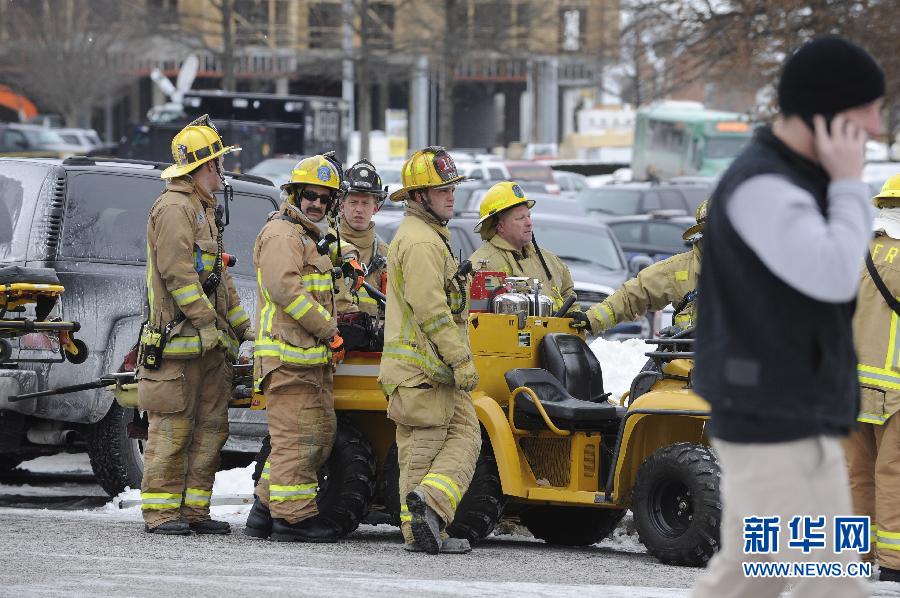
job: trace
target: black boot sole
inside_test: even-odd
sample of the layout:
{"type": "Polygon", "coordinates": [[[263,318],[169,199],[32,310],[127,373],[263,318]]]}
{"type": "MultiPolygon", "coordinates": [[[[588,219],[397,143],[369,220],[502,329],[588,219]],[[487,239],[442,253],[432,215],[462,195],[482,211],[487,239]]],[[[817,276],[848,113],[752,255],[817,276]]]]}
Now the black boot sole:
{"type": "Polygon", "coordinates": [[[213,530],[202,530],[192,529],[190,530],[199,535],[227,535],[231,534],[231,529],[213,530]]]}
{"type": "Polygon", "coordinates": [[[168,530],[152,529],[145,525],[144,532],[159,535],[187,536],[191,534],[191,529],[175,530],[168,530]]]}
{"type": "Polygon", "coordinates": [[[433,555],[439,554],[441,543],[440,537],[436,538],[426,520],[426,512],[427,504],[414,493],[407,494],[407,507],[411,514],[411,530],[416,541],[421,548],[427,553],[433,555]]]}
{"type": "Polygon", "coordinates": [[[243,530],[243,534],[249,537],[261,539],[268,539],[271,534],[271,529],[266,529],[262,528],[245,526],[243,530]]]}
{"type": "Polygon", "coordinates": [[[301,536],[294,534],[273,533],[269,537],[270,541],[279,542],[293,542],[316,543],[334,543],[339,540],[336,538],[314,538],[307,536],[301,536]]]}

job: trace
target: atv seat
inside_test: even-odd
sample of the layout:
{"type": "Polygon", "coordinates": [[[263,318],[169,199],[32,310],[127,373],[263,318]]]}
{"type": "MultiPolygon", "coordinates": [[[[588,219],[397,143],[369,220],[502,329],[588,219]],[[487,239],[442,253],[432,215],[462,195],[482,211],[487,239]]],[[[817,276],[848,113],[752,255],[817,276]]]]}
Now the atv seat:
{"type": "MultiPolygon", "coordinates": [[[[527,387],[537,395],[548,416],[555,426],[564,430],[595,431],[605,433],[617,433],[620,418],[624,415],[625,409],[606,402],[591,402],[574,398],[556,377],[544,369],[536,368],[520,368],[510,370],[504,375],[510,391],[520,387],[527,387]]],[[[539,410],[530,396],[520,392],[515,398],[514,413],[514,424],[521,429],[534,430],[547,429],[539,410]]]]}
{"type": "Polygon", "coordinates": [[[545,336],[540,346],[540,360],[541,366],[559,380],[570,395],[580,400],[595,402],[604,402],[611,394],[604,393],[601,367],[599,362],[584,340],[577,335],[565,333],[552,333],[545,336]]]}

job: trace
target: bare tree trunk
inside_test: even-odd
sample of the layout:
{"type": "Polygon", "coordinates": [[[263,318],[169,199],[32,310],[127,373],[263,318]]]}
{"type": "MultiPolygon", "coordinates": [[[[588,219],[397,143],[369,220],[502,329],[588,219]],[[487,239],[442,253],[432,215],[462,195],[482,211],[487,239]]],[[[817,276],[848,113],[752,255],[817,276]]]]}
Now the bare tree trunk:
{"type": "Polygon", "coordinates": [[[438,114],[438,144],[449,148],[453,146],[453,121],[454,117],[453,94],[455,85],[453,81],[453,64],[455,61],[448,60],[440,65],[438,100],[439,105],[438,114]]]}

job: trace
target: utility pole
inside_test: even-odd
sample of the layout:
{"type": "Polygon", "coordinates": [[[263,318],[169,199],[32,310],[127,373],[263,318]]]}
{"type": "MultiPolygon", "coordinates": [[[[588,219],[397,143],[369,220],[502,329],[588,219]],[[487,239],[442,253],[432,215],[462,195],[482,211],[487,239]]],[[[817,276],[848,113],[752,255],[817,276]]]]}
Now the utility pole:
{"type": "Polygon", "coordinates": [[[342,48],[344,57],[342,67],[343,74],[342,87],[342,97],[347,103],[349,107],[348,126],[348,130],[352,133],[355,128],[354,83],[353,44],[353,28],[352,24],[353,16],[353,0],[342,0],[343,25],[342,32],[343,33],[342,48]]]}

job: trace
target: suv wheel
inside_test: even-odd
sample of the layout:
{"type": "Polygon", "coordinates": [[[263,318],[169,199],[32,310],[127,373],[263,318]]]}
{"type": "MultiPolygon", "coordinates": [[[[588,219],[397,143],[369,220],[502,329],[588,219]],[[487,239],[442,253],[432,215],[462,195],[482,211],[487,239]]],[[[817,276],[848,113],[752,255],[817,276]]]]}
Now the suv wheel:
{"type": "Polygon", "coordinates": [[[110,496],[116,496],[128,488],[140,488],[143,474],[143,454],[146,441],[129,438],[127,427],[134,417],[134,409],[124,408],[114,401],[105,417],[100,421],[93,425],[88,444],[88,452],[92,468],[98,482],[110,496]]]}

